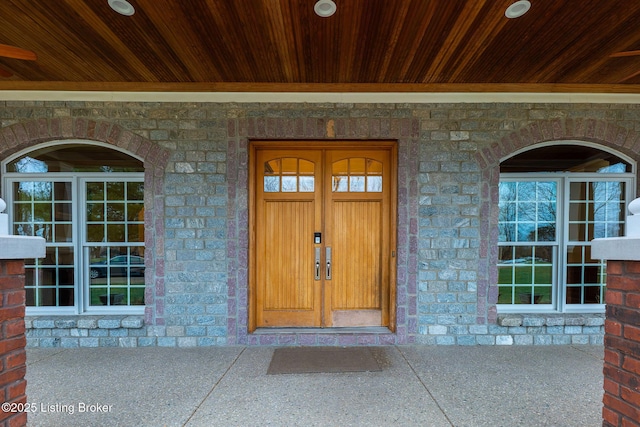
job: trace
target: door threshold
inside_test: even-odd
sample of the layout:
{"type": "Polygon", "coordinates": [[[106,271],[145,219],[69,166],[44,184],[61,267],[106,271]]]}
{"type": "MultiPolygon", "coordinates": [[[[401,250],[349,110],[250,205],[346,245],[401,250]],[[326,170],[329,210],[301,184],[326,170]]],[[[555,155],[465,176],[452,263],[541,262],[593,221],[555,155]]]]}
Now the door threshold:
{"type": "Polygon", "coordinates": [[[288,327],[265,327],[257,328],[253,333],[254,335],[269,334],[388,334],[393,333],[386,327],[381,326],[377,327],[374,326],[370,327],[342,327],[320,328],[288,327]]]}

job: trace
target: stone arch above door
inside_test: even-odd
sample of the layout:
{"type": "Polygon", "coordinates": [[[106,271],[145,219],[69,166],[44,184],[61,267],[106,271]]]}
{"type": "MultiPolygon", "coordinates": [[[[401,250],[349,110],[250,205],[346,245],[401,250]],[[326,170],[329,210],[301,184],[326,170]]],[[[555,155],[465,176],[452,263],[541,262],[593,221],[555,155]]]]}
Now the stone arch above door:
{"type": "Polygon", "coordinates": [[[0,160],[16,152],[48,142],[70,139],[96,141],[111,145],[136,156],[144,161],[145,191],[150,196],[145,196],[145,227],[147,231],[145,238],[145,246],[150,249],[151,265],[148,270],[153,278],[147,285],[145,291],[145,323],[149,325],[164,325],[163,311],[164,299],[164,212],[162,203],[164,184],[164,171],[171,151],[112,122],[82,118],[41,118],[13,124],[0,129],[0,160]]]}
{"type": "Polygon", "coordinates": [[[476,157],[481,173],[480,191],[481,195],[481,223],[482,243],[480,251],[478,282],[478,318],[486,318],[489,324],[497,320],[496,304],[498,295],[496,262],[498,258],[497,250],[498,246],[497,224],[498,212],[498,188],[501,160],[518,151],[545,142],[557,141],[561,143],[568,140],[589,142],[613,149],[628,156],[637,161],[640,157],[640,133],[605,120],[592,118],[566,118],[532,122],[495,143],[478,151],[476,157]]]}

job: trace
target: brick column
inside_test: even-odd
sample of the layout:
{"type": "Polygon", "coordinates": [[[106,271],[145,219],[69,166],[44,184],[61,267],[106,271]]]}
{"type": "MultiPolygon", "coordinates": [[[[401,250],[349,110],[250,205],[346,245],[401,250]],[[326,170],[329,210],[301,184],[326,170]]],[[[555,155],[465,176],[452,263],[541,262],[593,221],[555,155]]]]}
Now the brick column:
{"type": "Polygon", "coordinates": [[[14,427],[25,426],[27,421],[27,413],[21,410],[20,406],[5,408],[4,404],[19,404],[26,403],[26,356],[25,347],[26,343],[24,318],[25,312],[25,277],[24,258],[43,258],[46,252],[45,239],[39,237],[17,236],[8,235],[8,221],[7,214],[2,213],[6,206],[5,202],[0,198],[0,401],[4,405],[0,409],[0,427],[14,427]]]}
{"type": "Polygon", "coordinates": [[[609,260],[607,264],[607,291],[606,295],[607,313],[605,324],[605,354],[604,371],[603,426],[640,426],[640,261],[623,261],[609,260]]]}
{"type": "MultiPolygon", "coordinates": [[[[26,342],[24,316],[25,311],[24,260],[0,260],[0,389],[0,401],[4,403],[26,403],[26,380],[24,379],[26,371],[26,357],[25,346],[26,342]]],[[[0,427],[13,427],[26,425],[27,412],[13,412],[0,409],[0,427]]]]}
{"type": "Polygon", "coordinates": [[[603,427],[622,426],[627,427],[640,426],[640,210],[640,199],[636,199],[628,205],[632,215],[627,218],[627,237],[595,239],[592,243],[592,259],[607,259],[607,287],[605,299],[606,304],[604,366],[603,427]]]}

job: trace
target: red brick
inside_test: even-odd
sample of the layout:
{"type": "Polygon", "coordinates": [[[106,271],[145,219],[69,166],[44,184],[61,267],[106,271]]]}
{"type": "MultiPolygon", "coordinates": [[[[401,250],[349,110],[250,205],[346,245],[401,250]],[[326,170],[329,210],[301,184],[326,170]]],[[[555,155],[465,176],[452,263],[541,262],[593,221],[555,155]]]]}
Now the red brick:
{"type": "Polygon", "coordinates": [[[634,274],[639,275],[640,275],[640,262],[636,261],[625,261],[623,264],[624,272],[628,275],[634,274]]]}
{"type": "Polygon", "coordinates": [[[0,373],[0,385],[6,385],[24,379],[26,371],[26,366],[21,367],[13,370],[7,371],[0,373]]]}
{"type": "Polygon", "coordinates": [[[609,363],[614,366],[619,367],[621,364],[621,357],[619,353],[606,348],[605,347],[604,354],[604,358],[605,362],[609,363]]]}
{"type": "Polygon", "coordinates": [[[640,382],[637,376],[623,370],[610,365],[605,364],[603,370],[604,376],[617,383],[621,385],[629,388],[634,389],[638,388],[640,382]]]}
{"type": "Polygon", "coordinates": [[[611,395],[605,393],[603,400],[604,405],[610,409],[619,413],[632,419],[640,419],[640,410],[625,402],[611,395]]]}
{"type": "Polygon", "coordinates": [[[26,411],[21,413],[16,414],[8,420],[7,427],[22,427],[26,426],[27,422],[27,415],[26,411]]]}
{"type": "Polygon", "coordinates": [[[640,342],[640,328],[630,325],[625,325],[624,328],[624,337],[631,340],[640,342]]]}
{"type": "Polygon", "coordinates": [[[604,383],[603,387],[605,392],[607,392],[612,395],[618,397],[620,393],[620,388],[619,384],[612,380],[608,378],[604,378],[604,383]]]}
{"type": "Polygon", "coordinates": [[[640,354],[640,343],[622,338],[620,338],[610,335],[605,335],[604,339],[605,343],[605,346],[616,350],[626,355],[633,355],[640,354]]]}
{"type": "Polygon", "coordinates": [[[8,289],[15,290],[22,289],[24,285],[24,277],[18,276],[12,275],[14,276],[4,276],[0,277],[0,290],[10,290],[8,289]]]}
{"type": "Polygon", "coordinates": [[[13,320],[5,322],[4,329],[5,335],[4,333],[5,338],[8,338],[25,334],[25,324],[23,318],[13,320]]]}
{"type": "Polygon", "coordinates": [[[25,299],[25,293],[24,289],[19,289],[21,290],[16,290],[12,291],[4,292],[4,305],[9,306],[24,305],[26,300],[25,299]]]}
{"type": "Polygon", "coordinates": [[[612,260],[608,260],[606,269],[608,280],[612,276],[619,275],[623,274],[624,268],[624,264],[622,261],[612,260]]]}
{"type": "Polygon", "coordinates": [[[9,370],[20,367],[25,365],[26,361],[26,353],[24,348],[13,352],[6,356],[5,362],[6,366],[5,369],[9,370]]]}
{"type": "Polygon", "coordinates": [[[16,382],[12,384],[7,387],[7,400],[13,400],[23,396],[25,396],[26,390],[27,381],[23,379],[16,382]]]}
{"type": "Polygon", "coordinates": [[[627,291],[636,291],[640,289],[640,277],[634,276],[615,276],[607,278],[607,289],[613,289],[627,291]]]}
{"type": "Polygon", "coordinates": [[[626,402],[630,404],[636,408],[640,410],[640,394],[637,390],[633,390],[625,387],[620,387],[620,397],[626,402]]]}
{"type": "Polygon", "coordinates": [[[625,297],[625,305],[632,308],[636,308],[640,309],[640,294],[634,293],[627,293],[625,297]]]}
{"type": "Polygon", "coordinates": [[[639,422],[637,421],[632,420],[623,417],[619,425],[621,427],[636,427],[640,426],[639,422]]]}
{"type": "Polygon", "coordinates": [[[24,268],[24,260],[14,260],[12,261],[4,261],[6,268],[6,274],[11,275],[23,275],[25,271],[24,268]]]}
{"type": "Polygon", "coordinates": [[[6,320],[19,319],[24,318],[25,308],[24,306],[17,306],[13,307],[0,307],[0,319],[6,320]]]}
{"type": "Polygon", "coordinates": [[[26,338],[23,336],[18,336],[13,338],[7,339],[0,341],[0,355],[3,355],[17,349],[24,348],[26,344],[26,338]]]}
{"type": "Polygon", "coordinates": [[[637,374],[640,376],[640,360],[639,360],[634,357],[628,356],[629,355],[625,356],[622,364],[622,368],[627,371],[637,374]]]}
{"type": "Polygon", "coordinates": [[[624,307],[625,306],[606,306],[606,318],[611,319],[623,324],[638,325],[640,318],[640,311],[624,307]]]}
{"type": "Polygon", "coordinates": [[[624,293],[622,292],[616,291],[609,289],[608,288],[605,294],[605,298],[606,304],[613,305],[624,305],[624,293]]]}
{"type": "Polygon", "coordinates": [[[603,409],[602,413],[604,421],[607,422],[612,425],[616,426],[620,425],[620,418],[619,414],[611,410],[606,407],[603,407],[603,409]]]}
{"type": "Polygon", "coordinates": [[[622,325],[618,322],[614,320],[607,318],[605,321],[605,333],[611,335],[617,336],[621,336],[622,334],[622,325]]]}

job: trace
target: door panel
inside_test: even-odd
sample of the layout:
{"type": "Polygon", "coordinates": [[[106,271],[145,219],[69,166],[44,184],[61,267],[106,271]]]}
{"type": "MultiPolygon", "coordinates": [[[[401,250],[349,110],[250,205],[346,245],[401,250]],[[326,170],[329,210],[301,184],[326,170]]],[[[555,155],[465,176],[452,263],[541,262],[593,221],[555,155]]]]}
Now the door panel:
{"type": "Polygon", "coordinates": [[[325,201],[325,228],[327,236],[327,244],[333,251],[333,264],[332,279],[326,282],[324,306],[326,325],[335,327],[356,326],[380,326],[388,324],[389,277],[390,251],[389,247],[390,197],[390,158],[388,150],[331,150],[326,153],[325,179],[327,183],[325,201]]]}
{"type": "Polygon", "coordinates": [[[256,149],[255,164],[255,318],[257,327],[312,327],[389,326],[391,242],[391,149],[344,150],[332,148],[278,150],[280,149],[256,149]],[[321,233],[321,242],[314,241],[314,233],[321,233]]]}
{"type": "Polygon", "coordinates": [[[256,211],[256,275],[257,325],[262,326],[321,326],[321,283],[315,279],[315,251],[313,241],[314,232],[321,230],[321,205],[320,201],[321,187],[317,184],[320,177],[321,153],[316,151],[270,151],[259,151],[257,156],[256,211]]]}
{"type": "Polygon", "coordinates": [[[268,247],[268,255],[270,262],[265,262],[265,283],[270,285],[265,287],[264,305],[267,310],[313,310],[313,287],[314,273],[309,260],[313,258],[313,247],[309,244],[308,237],[313,235],[314,231],[313,201],[266,201],[265,206],[265,242],[268,247]]]}

